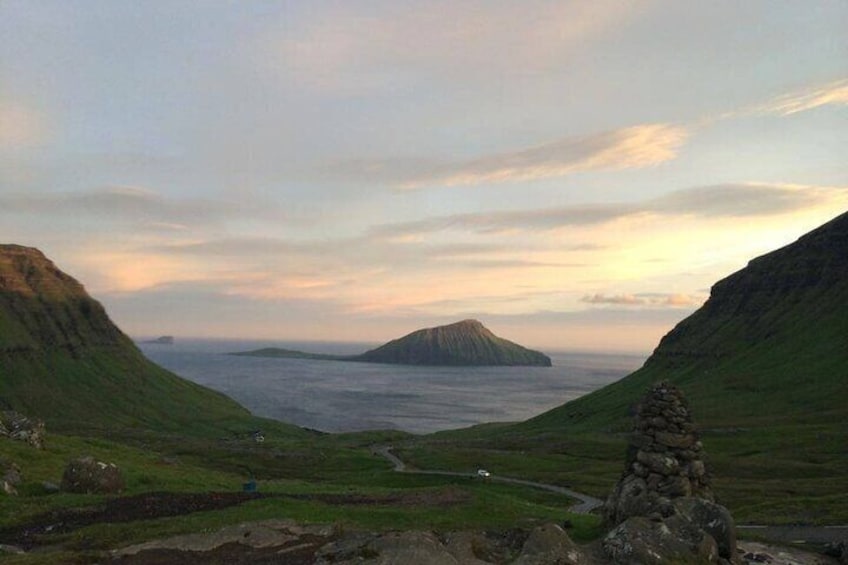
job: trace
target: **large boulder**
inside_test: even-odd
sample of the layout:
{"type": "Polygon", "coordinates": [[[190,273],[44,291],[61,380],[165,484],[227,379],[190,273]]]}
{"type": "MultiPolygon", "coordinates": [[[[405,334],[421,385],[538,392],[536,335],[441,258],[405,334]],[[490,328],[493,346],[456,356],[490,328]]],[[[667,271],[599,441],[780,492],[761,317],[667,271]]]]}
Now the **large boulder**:
{"type": "Polygon", "coordinates": [[[513,565],[545,565],[549,564],[566,565],[583,565],[587,563],[586,557],[579,548],[562,528],[555,524],[544,524],[533,529],[523,547],[520,555],[513,565]]]}
{"type": "Polygon", "coordinates": [[[0,457],[0,491],[8,495],[18,495],[17,488],[21,481],[20,467],[12,461],[4,457],[0,457]]]}
{"type": "Polygon", "coordinates": [[[316,564],[350,565],[357,564],[380,565],[406,564],[411,565],[460,565],[458,561],[432,532],[406,531],[404,532],[390,532],[383,534],[365,534],[348,536],[324,546],[316,554],[316,564]]]}
{"type": "Polygon", "coordinates": [[[730,560],[736,557],[737,549],[735,525],[732,517],[727,508],[710,501],[694,497],[678,498],[674,502],[675,513],[674,518],[683,520],[709,534],[717,543],[719,555],[724,558],[730,560]]]}
{"type": "Polygon", "coordinates": [[[618,565],[659,565],[676,562],[717,563],[719,558],[716,541],[704,531],[682,520],[670,523],[652,520],[644,517],[631,517],[611,531],[602,542],[605,553],[618,565]]]}
{"type": "Polygon", "coordinates": [[[67,492],[80,493],[94,493],[111,494],[121,492],[125,487],[124,479],[118,467],[112,463],[106,463],[95,460],[93,457],[87,456],[69,462],[64,471],[61,485],[61,489],[67,492]]]}
{"type": "Polygon", "coordinates": [[[38,449],[43,449],[45,429],[44,422],[35,419],[31,419],[18,412],[9,410],[0,412],[0,436],[6,437],[16,440],[25,442],[38,449]]]}

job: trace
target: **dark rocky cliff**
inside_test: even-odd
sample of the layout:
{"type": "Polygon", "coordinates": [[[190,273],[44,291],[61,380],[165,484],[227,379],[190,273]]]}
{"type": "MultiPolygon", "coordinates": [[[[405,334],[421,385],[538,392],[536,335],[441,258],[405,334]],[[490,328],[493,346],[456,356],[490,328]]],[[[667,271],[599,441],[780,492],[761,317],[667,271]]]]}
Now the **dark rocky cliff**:
{"type": "Polygon", "coordinates": [[[419,330],[356,357],[352,360],[380,363],[423,365],[525,366],[551,366],[551,361],[549,357],[537,351],[531,350],[497,336],[476,320],[466,320],[449,325],[419,330]]]}
{"type": "Polygon", "coordinates": [[[80,283],[61,271],[37,249],[15,245],[0,245],[0,350],[29,350],[62,349],[77,355],[87,347],[132,347],[130,340],[111,322],[101,304],[90,297],[80,283]]]}
{"type": "MultiPolygon", "coordinates": [[[[752,346],[791,340],[816,329],[809,326],[810,314],[821,311],[822,318],[831,319],[835,309],[844,309],[848,293],[848,212],[825,224],[789,245],[752,260],[745,268],[714,284],[708,301],[697,311],[679,324],[664,337],[649,360],[647,364],[678,365],[701,359],[721,359],[730,357],[752,346]]],[[[848,351],[848,334],[844,334],[845,342],[848,351]]]]}
{"type": "Polygon", "coordinates": [[[848,397],[848,212],[797,239],[794,243],[750,261],[746,267],[714,284],[709,301],[667,334],[640,370],[591,394],[554,409],[526,423],[535,427],[580,426],[586,429],[627,429],[627,416],[645,388],[659,380],[667,380],[684,389],[694,407],[708,425],[756,425],[784,423],[844,421],[848,414],[844,398],[848,397]]]}

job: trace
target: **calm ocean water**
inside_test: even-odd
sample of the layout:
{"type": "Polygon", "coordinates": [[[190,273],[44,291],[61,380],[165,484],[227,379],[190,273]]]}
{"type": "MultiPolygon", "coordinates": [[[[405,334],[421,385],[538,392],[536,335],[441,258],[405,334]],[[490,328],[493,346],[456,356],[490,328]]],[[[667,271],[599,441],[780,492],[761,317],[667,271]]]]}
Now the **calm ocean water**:
{"type": "Polygon", "coordinates": [[[225,353],[274,346],[322,353],[349,354],[362,352],[376,344],[268,342],[251,341],[179,340],[173,345],[138,344],[146,356],[158,364],[185,378],[224,393],[241,403],[255,414],[322,431],[336,432],[394,428],[415,433],[426,433],[469,426],[486,422],[524,420],[617,380],[641,366],[644,356],[545,352],[553,358],[554,367],[422,367],[346,362],[230,356],[225,353]]]}

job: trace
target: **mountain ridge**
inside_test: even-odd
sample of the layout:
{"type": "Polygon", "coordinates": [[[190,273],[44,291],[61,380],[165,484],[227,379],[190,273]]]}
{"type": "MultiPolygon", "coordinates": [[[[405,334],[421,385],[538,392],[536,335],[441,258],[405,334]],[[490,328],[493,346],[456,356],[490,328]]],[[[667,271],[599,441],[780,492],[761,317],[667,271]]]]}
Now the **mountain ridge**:
{"type": "Polygon", "coordinates": [[[224,395],[181,378],[149,361],[128,337],[111,321],[102,305],[88,294],[83,285],[60,269],[38,249],[14,244],[0,244],[0,405],[45,420],[50,427],[81,430],[108,428],[112,430],[134,428],[209,433],[234,423],[240,427],[252,425],[257,421],[246,409],[224,395]]]}
{"type": "Polygon", "coordinates": [[[810,421],[825,421],[836,416],[848,416],[845,404],[838,400],[848,393],[848,213],[844,213],[787,245],[753,259],[746,266],[713,284],[708,301],[664,336],[643,367],[621,380],[532,419],[526,425],[558,422],[581,427],[617,420],[625,427],[625,418],[642,390],[656,380],[667,379],[683,388],[703,420],[723,423],[732,418],[741,424],[767,420],[766,413],[751,410],[751,405],[810,421]]]}

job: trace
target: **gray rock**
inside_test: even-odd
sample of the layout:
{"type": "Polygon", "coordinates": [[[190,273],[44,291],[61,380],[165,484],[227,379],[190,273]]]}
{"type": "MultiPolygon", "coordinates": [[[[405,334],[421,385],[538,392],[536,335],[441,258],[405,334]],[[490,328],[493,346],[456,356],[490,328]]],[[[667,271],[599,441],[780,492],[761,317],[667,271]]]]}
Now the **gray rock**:
{"type": "Polygon", "coordinates": [[[537,527],[533,530],[525,543],[520,555],[513,565],[545,565],[549,564],[566,565],[583,565],[587,563],[586,558],[580,549],[560,526],[553,524],[546,524],[537,527]]]}
{"type": "Polygon", "coordinates": [[[659,565],[678,561],[683,562],[718,563],[719,558],[717,544],[713,538],[701,530],[688,524],[685,520],[672,518],[659,522],[643,517],[632,517],[613,529],[602,542],[604,552],[615,563],[621,565],[659,565]]]}
{"type": "Polygon", "coordinates": [[[21,474],[20,467],[12,461],[4,457],[0,457],[0,488],[4,494],[13,496],[18,494],[16,487],[21,483],[21,474]]]}
{"type": "Polygon", "coordinates": [[[190,552],[202,552],[211,551],[227,544],[238,544],[253,548],[265,548],[283,546],[297,540],[303,535],[327,537],[334,533],[332,526],[302,526],[288,520],[267,520],[258,522],[244,523],[228,526],[214,532],[179,535],[164,539],[154,540],[113,551],[112,555],[117,557],[135,555],[146,551],[163,550],[170,550],[190,552]]]}
{"type": "Polygon", "coordinates": [[[123,476],[115,464],[97,461],[91,456],[76,459],[68,463],[63,474],[61,485],[61,489],[67,492],[80,493],[96,493],[111,494],[121,492],[125,486],[123,476]]]}
{"type": "Polygon", "coordinates": [[[648,452],[640,450],[637,455],[637,461],[656,473],[663,475],[669,475],[675,473],[679,470],[679,463],[675,457],[666,453],[648,452]]]}
{"type": "Polygon", "coordinates": [[[657,432],[655,436],[656,442],[657,442],[668,447],[686,449],[693,446],[696,440],[693,434],[685,434],[666,432],[657,432]]]}
{"type": "Polygon", "coordinates": [[[61,491],[60,486],[52,482],[48,481],[42,481],[41,485],[45,492],[50,493],[56,493],[61,491]]]}
{"type": "Polygon", "coordinates": [[[380,535],[373,534],[359,539],[347,537],[339,542],[322,547],[317,556],[316,564],[351,565],[355,564],[384,565],[404,564],[409,565],[460,565],[459,561],[454,557],[432,532],[408,531],[406,532],[392,532],[380,535]]]}
{"type": "Polygon", "coordinates": [[[606,502],[604,511],[611,523],[619,523],[630,516],[646,515],[654,511],[654,497],[649,493],[646,481],[637,475],[629,475],[621,480],[617,485],[606,502]]]}
{"type": "Polygon", "coordinates": [[[22,441],[38,449],[43,449],[45,430],[44,422],[35,419],[31,419],[15,411],[2,411],[0,414],[0,436],[4,436],[15,440],[22,441]]]}
{"type": "Polygon", "coordinates": [[[736,557],[736,533],[734,521],[729,511],[724,507],[713,502],[693,497],[674,499],[673,504],[678,516],[704,531],[714,538],[718,547],[719,555],[727,560],[736,557]]]}
{"type": "Polygon", "coordinates": [[[23,554],[26,552],[21,548],[13,545],[5,544],[0,544],[0,556],[7,554],[23,554]]]}

